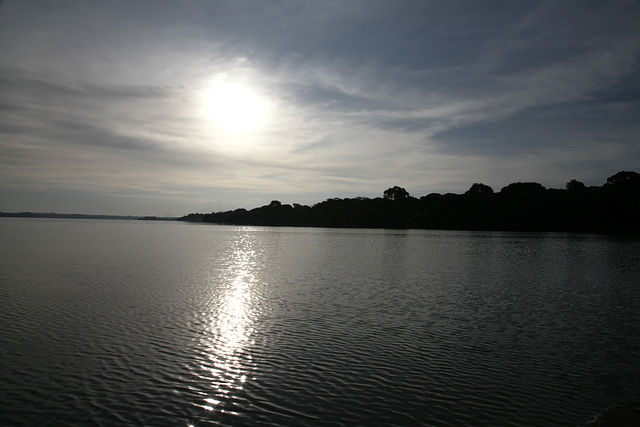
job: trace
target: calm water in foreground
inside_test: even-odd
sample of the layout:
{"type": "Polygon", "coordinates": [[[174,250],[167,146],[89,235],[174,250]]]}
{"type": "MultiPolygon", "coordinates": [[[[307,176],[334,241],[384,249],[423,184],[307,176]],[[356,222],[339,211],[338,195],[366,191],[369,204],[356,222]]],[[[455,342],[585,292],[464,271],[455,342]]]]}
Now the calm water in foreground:
{"type": "Polygon", "coordinates": [[[0,425],[129,425],[160,426],[257,425],[483,425],[583,426],[609,404],[640,400],[640,242],[593,235],[240,227],[140,221],[0,219],[0,425]]]}

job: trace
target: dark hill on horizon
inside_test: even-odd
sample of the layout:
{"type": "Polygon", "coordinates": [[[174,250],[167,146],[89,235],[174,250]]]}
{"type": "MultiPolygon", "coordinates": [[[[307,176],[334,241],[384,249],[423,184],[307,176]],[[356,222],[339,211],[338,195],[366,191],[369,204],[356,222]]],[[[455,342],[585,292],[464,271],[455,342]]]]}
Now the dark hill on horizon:
{"type": "Polygon", "coordinates": [[[463,194],[444,194],[434,193],[418,198],[412,196],[403,188],[396,186],[385,190],[381,198],[332,198],[311,206],[283,204],[276,200],[267,205],[249,210],[244,209],[206,214],[190,214],[179,219],[185,221],[238,225],[327,227],[346,228],[444,229],[466,230],[604,232],[638,232],[640,228],[640,173],[629,171],[621,171],[609,177],[604,185],[588,187],[575,179],[568,182],[565,189],[548,189],[536,182],[518,182],[507,185],[497,193],[487,185],[475,183],[463,194]]]}

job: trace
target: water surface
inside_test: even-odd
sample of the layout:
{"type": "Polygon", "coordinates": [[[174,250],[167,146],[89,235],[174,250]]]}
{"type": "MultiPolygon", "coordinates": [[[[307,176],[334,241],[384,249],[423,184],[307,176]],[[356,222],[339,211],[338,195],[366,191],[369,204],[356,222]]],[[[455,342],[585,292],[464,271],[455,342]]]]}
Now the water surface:
{"type": "Polygon", "coordinates": [[[612,403],[640,400],[640,242],[593,235],[432,231],[350,230],[200,225],[166,222],[7,218],[0,221],[0,425],[284,425],[583,425],[612,403]]]}

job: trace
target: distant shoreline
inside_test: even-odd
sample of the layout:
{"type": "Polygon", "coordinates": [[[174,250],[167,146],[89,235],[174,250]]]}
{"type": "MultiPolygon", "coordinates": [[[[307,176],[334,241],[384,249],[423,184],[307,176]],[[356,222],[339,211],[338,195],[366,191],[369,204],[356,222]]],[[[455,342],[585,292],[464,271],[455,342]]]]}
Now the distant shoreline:
{"type": "Polygon", "coordinates": [[[397,186],[384,190],[383,197],[373,198],[359,197],[347,199],[332,198],[311,206],[296,204],[290,205],[274,200],[269,204],[249,210],[241,208],[231,211],[206,213],[192,213],[179,218],[174,217],[70,214],[24,212],[14,213],[0,212],[0,217],[135,220],[158,221],[177,221],[234,225],[347,228],[420,229],[494,231],[589,232],[640,236],[640,174],[632,171],[621,171],[612,176],[601,186],[588,187],[575,179],[568,182],[565,189],[548,189],[536,182],[519,182],[510,184],[496,192],[487,185],[476,183],[464,194],[444,194],[433,193],[417,198],[412,196],[403,188],[397,186]]]}
{"type": "Polygon", "coordinates": [[[9,218],[44,218],[67,219],[99,219],[122,220],[141,220],[164,221],[175,221],[179,218],[171,217],[141,216],[104,215],[93,214],[72,214],[50,213],[19,212],[16,213],[4,212],[0,212],[0,218],[4,217],[9,218]]]}
{"type": "Polygon", "coordinates": [[[520,182],[509,184],[497,192],[487,185],[476,183],[464,194],[442,194],[434,193],[418,198],[412,196],[403,188],[397,186],[384,190],[383,197],[373,198],[360,197],[344,199],[333,198],[311,206],[282,204],[279,200],[273,200],[270,204],[249,210],[241,208],[232,211],[190,214],[179,219],[183,221],[234,225],[324,227],[339,228],[428,229],[490,231],[585,232],[636,235],[640,234],[640,173],[629,171],[621,171],[608,178],[606,183],[601,186],[588,187],[575,179],[568,182],[565,189],[548,189],[536,182],[520,182]]]}

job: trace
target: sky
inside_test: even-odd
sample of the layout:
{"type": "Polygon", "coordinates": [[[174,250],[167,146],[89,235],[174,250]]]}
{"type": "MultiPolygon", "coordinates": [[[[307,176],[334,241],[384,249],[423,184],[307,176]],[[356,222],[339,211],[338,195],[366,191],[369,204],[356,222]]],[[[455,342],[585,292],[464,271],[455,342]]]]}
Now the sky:
{"type": "Polygon", "coordinates": [[[598,187],[619,170],[640,170],[640,1],[580,1],[274,0],[33,1],[7,0],[0,3],[0,211],[172,216],[262,206],[273,200],[311,205],[333,197],[380,197],[385,189],[398,185],[417,197],[433,193],[464,193],[474,183],[485,183],[496,191],[513,182],[538,182],[548,188],[563,188],[571,178],[598,187]]]}

